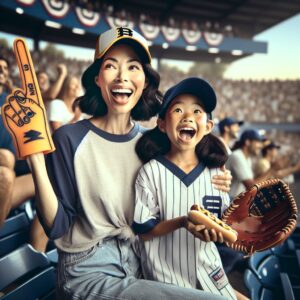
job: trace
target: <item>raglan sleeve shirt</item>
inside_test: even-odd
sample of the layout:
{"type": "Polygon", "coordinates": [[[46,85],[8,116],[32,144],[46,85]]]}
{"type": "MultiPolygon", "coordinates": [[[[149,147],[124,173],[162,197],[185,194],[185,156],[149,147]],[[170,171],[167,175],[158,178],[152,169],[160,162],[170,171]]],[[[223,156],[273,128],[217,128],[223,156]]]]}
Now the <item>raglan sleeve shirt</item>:
{"type": "Polygon", "coordinates": [[[73,139],[78,136],[78,132],[73,134],[65,128],[69,126],[63,126],[53,133],[53,140],[57,151],[47,155],[46,160],[47,172],[58,201],[58,209],[52,228],[47,228],[43,223],[42,217],[40,218],[47,235],[51,239],[56,239],[64,235],[69,229],[77,213],[77,209],[79,201],[79,196],[76,183],[73,161],[74,159],[75,147],[76,141],[73,139]]]}

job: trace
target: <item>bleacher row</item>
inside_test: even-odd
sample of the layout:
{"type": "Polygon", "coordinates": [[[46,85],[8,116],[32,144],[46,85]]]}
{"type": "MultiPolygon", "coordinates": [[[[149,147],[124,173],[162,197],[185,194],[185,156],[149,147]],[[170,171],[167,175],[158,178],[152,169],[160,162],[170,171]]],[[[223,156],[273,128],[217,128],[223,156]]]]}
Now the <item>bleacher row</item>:
{"type": "Polygon", "coordinates": [[[293,300],[300,299],[300,227],[299,225],[289,239],[285,241],[282,245],[276,247],[262,252],[258,252],[251,256],[248,261],[248,266],[244,274],[244,282],[249,291],[250,298],[254,300],[293,300]]]}
{"type": "Polygon", "coordinates": [[[57,262],[57,250],[52,246],[46,253],[38,252],[28,243],[30,223],[33,219],[33,212],[29,201],[24,205],[11,213],[0,230],[0,300],[36,299],[55,300],[55,270],[57,262]]]}
{"type": "MultiPolygon", "coordinates": [[[[57,262],[57,250],[53,247],[45,253],[35,251],[28,243],[28,234],[30,223],[32,220],[32,214],[29,203],[21,208],[7,219],[0,231],[0,300],[13,299],[13,300],[24,299],[28,300],[41,299],[48,300],[55,299],[55,270],[57,262]]],[[[300,225],[283,245],[252,255],[248,261],[248,266],[244,274],[244,280],[252,300],[287,300],[300,299],[300,225]]]]}

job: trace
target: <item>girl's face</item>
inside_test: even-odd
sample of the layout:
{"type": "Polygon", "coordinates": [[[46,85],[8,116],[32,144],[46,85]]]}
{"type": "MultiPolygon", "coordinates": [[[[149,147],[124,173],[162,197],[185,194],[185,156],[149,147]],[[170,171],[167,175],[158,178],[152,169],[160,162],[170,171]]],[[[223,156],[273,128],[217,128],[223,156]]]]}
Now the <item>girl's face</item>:
{"type": "Polygon", "coordinates": [[[101,89],[102,96],[108,108],[108,113],[115,113],[119,114],[130,113],[141,97],[144,89],[147,85],[146,79],[142,64],[136,53],[134,52],[133,48],[127,45],[118,45],[112,47],[105,55],[98,75],[95,79],[96,83],[101,89]]]}
{"type": "Polygon", "coordinates": [[[197,97],[189,94],[182,94],[173,99],[167,111],[164,119],[158,119],[158,125],[161,131],[166,133],[171,142],[171,151],[178,151],[195,150],[195,148],[204,136],[211,132],[213,126],[213,122],[207,118],[207,115],[197,97]]]}

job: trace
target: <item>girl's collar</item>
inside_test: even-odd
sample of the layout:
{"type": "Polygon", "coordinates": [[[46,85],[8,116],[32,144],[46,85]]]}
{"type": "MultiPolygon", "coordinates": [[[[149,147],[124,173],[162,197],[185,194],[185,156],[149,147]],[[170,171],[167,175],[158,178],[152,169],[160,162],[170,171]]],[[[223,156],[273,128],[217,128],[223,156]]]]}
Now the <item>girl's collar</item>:
{"type": "Polygon", "coordinates": [[[166,158],[162,155],[158,155],[155,159],[168,169],[168,170],[181,180],[187,187],[195,181],[204,170],[205,169],[205,165],[203,163],[199,163],[194,169],[187,174],[175,164],[166,158]]]}

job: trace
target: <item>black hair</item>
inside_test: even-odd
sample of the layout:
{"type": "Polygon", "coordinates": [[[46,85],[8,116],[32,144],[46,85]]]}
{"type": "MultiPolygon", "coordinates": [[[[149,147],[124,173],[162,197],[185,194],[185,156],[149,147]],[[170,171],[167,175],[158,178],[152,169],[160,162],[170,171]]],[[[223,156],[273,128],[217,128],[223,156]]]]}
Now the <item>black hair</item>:
{"type": "Polygon", "coordinates": [[[227,126],[219,126],[219,131],[222,136],[225,132],[225,127],[227,126]]]}
{"type": "MultiPolygon", "coordinates": [[[[131,117],[137,121],[145,121],[156,115],[160,109],[162,98],[162,94],[158,89],[160,81],[160,76],[152,67],[149,63],[145,63],[143,59],[142,64],[143,68],[148,84],[146,88],[144,89],[141,97],[131,112],[131,117]]],[[[107,114],[107,107],[102,96],[100,88],[95,84],[95,77],[98,75],[103,59],[101,58],[94,61],[94,62],[84,73],[82,77],[82,85],[85,91],[84,95],[76,99],[74,105],[79,104],[81,111],[93,116],[103,116],[107,114]]],[[[120,40],[118,44],[127,42],[120,40]]]]}
{"type": "Polygon", "coordinates": [[[232,149],[232,151],[242,148],[245,144],[246,140],[237,140],[232,147],[231,151],[232,149]]]}
{"type": "Polygon", "coordinates": [[[274,147],[266,146],[263,148],[262,147],[261,153],[264,158],[267,154],[269,152],[267,151],[274,149],[278,147],[274,147]]]}
{"type": "MultiPolygon", "coordinates": [[[[161,131],[157,126],[155,128],[146,132],[138,141],[135,149],[138,156],[143,163],[146,163],[152,159],[159,155],[164,155],[169,152],[171,147],[171,143],[167,135],[161,131]]],[[[203,137],[201,141],[197,145],[195,150],[199,161],[204,163],[207,167],[212,168],[220,167],[224,165],[228,158],[228,155],[225,147],[222,141],[217,137],[211,133],[209,133],[203,137]]]]}
{"type": "Polygon", "coordinates": [[[6,62],[8,68],[10,68],[10,63],[8,59],[1,55],[0,56],[0,60],[2,60],[6,62]]]}

